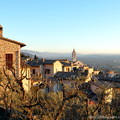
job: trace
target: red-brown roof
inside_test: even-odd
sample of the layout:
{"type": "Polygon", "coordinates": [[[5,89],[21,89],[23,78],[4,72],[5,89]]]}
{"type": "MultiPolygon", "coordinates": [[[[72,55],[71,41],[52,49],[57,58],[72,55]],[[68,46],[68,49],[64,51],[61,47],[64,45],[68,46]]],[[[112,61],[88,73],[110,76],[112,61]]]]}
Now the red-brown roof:
{"type": "Polygon", "coordinates": [[[9,39],[4,37],[0,37],[0,39],[14,43],[20,45],[22,47],[27,46],[25,44],[14,40],[9,39]]]}

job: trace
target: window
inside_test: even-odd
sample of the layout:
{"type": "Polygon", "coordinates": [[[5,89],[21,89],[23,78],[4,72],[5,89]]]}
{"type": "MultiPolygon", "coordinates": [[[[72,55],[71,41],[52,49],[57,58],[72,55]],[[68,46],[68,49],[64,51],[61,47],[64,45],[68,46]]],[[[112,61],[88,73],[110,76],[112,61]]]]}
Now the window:
{"type": "Polygon", "coordinates": [[[13,54],[6,54],[6,67],[9,69],[11,69],[13,65],[13,54]]]}
{"type": "Polygon", "coordinates": [[[50,74],[50,69],[45,69],[45,74],[50,74]]]}
{"type": "Polygon", "coordinates": [[[36,72],[34,68],[32,72],[34,75],[36,72]]]}

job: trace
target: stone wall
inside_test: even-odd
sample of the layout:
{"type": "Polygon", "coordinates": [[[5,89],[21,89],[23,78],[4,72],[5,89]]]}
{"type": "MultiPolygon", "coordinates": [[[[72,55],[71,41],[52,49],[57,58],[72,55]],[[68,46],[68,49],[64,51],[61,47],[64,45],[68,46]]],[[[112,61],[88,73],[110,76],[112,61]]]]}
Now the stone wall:
{"type": "Polygon", "coordinates": [[[16,70],[16,74],[19,75],[20,75],[20,45],[19,45],[15,43],[0,39],[0,68],[2,68],[6,65],[6,61],[5,54],[13,54],[13,66],[16,70]]]}

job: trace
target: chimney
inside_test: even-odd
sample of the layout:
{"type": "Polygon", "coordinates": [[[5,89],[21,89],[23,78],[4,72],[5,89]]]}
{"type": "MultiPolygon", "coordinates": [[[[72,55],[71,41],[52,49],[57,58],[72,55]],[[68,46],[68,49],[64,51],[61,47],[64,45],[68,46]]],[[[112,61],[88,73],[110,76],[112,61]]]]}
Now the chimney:
{"type": "Polygon", "coordinates": [[[3,28],[0,24],[0,37],[3,37],[3,28]]]}

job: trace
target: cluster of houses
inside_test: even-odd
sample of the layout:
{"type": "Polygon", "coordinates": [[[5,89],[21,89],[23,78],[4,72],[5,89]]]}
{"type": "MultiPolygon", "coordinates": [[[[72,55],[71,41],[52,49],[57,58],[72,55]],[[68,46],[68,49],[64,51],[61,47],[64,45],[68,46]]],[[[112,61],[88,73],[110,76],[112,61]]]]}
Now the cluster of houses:
{"type": "MultiPolygon", "coordinates": [[[[77,79],[81,80],[84,75],[84,84],[88,87],[84,87],[86,91],[89,89],[90,89],[90,93],[94,93],[95,96],[99,91],[100,91],[104,89],[108,93],[109,91],[109,100],[107,97],[106,100],[107,102],[111,102],[113,93],[113,89],[119,90],[120,86],[119,84],[120,82],[120,77],[119,75],[114,73],[115,72],[110,72],[110,71],[103,74],[102,72],[98,70],[94,70],[94,68],[91,68],[80,61],[78,61],[77,62],[75,49],[73,50],[72,55],[72,59],[71,61],[67,59],[59,59],[53,60],[34,58],[21,58],[20,51],[21,48],[27,45],[23,44],[25,43],[17,42],[17,41],[6,38],[3,35],[3,28],[0,24],[0,69],[1,73],[2,71],[6,72],[7,75],[11,75],[12,74],[12,70],[14,69],[15,77],[19,79],[19,78],[23,77],[22,82],[23,82],[23,86],[25,90],[25,91],[29,91],[32,85],[41,81],[43,82],[55,80],[63,80],[64,82],[65,83],[71,85],[69,86],[73,86],[73,84],[75,84],[74,80],[77,79]]],[[[79,84],[79,86],[76,86],[80,89],[82,89],[79,84]]]]}

